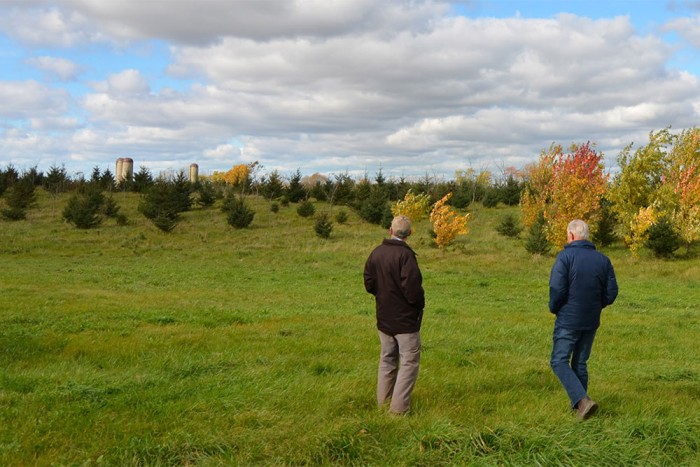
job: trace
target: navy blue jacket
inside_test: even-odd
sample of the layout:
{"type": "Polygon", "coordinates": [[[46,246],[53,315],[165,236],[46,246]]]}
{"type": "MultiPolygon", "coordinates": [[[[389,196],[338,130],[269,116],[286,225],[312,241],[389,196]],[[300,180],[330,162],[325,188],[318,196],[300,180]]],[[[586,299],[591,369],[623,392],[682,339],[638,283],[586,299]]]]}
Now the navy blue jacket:
{"type": "Polygon", "coordinates": [[[596,330],[600,324],[600,316],[603,308],[613,303],[618,294],[618,287],[613,267],[608,257],[597,251],[592,242],[585,240],[577,240],[567,244],[563,250],[559,253],[553,266],[550,277],[549,308],[552,313],[556,314],[556,325],[570,330],[596,330]]]}
{"type": "Polygon", "coordinates": [[[377,328],[385,334],[392,335],[418,332],[421,327],[425,300],[421,273],[417,263],[415,252],[403,241],[395,239],[384,239],[381,245],[374,249],[366,261],[364,272],[364,288],[376,298],[376,310],[377,328]]]}

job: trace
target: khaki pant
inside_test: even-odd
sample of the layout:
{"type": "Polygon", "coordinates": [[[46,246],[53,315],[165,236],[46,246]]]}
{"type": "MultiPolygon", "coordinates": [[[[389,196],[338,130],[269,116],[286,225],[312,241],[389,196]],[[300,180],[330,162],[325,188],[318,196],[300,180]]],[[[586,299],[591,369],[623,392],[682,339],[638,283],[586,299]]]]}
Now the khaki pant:
{"type": "Polygon", "coordinates": [[[377,396],[378,405],[383,405],[387,400],[391,400],[390,411],[396,413],[406,413],[410,407],[411,394],[418,376],[420,359],[421,341],[419,332],[406,334],[399,334],[391,336],[379,331],[379,337],[381,345],[381,350],[378,373],[377,396]]]}

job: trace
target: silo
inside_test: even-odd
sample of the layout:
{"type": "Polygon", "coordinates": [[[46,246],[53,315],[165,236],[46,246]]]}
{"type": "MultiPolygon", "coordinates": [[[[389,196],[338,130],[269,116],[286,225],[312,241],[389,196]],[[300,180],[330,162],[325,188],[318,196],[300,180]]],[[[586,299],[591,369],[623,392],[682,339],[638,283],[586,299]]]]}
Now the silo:
{"type": "Polygon", "coordinates": [[[196,184],[198,181],[198,164],[194,163],[192,163],[189,168],[189,179],[192,184],[196,184]]]}
{"type": "Polygon", "coordinates": [[[116,170],[115,174],[116,178],[116,182],[117,184],[121,183],[123,179],[122,176],[124,158],[118,158],[116,162],[116,170]]]}
{"type": "Polygon", "coordinates": [[[124,158],[123,160],[122,175],[121,173],[122,179],[123,180],[132,180],[133,178],[133,159],[129,158],[124,158]]]}

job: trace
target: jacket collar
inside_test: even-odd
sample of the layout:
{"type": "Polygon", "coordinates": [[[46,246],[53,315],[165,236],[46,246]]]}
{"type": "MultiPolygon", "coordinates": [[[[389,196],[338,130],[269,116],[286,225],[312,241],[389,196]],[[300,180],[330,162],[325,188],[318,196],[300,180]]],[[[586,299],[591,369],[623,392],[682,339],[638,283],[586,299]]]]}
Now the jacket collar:
{"type": "Polygon", "coordinates": [[[579,248],[596,249],[595,245],[591,242],[587,240],[576,240],[565,245],[565,248],[579,248]]]}
{"type": "Polygon", "coordinates": [[[399,239],[391,238],[385,238],[383,241],[384,246],[385,245],[400,246],[407,248],[415,253],[411,247],[404,241],[399,239]]]}

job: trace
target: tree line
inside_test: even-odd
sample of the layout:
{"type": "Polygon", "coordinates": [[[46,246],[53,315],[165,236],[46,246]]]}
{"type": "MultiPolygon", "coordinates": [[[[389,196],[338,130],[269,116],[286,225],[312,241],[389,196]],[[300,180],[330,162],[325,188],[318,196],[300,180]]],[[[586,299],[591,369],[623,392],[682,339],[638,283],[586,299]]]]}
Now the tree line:
{"type": "MultiPolygon", "coordinates": [[[[286,177],[276,170],[265,172],[259,163],[239,164],[224,172],[215,172],[192,183],[183,171],[167,176],[154,176],[146,166],[118,184],[109,169],[102,171],[96,166],[89,177],[70,177],[64,167],[52,166],[46,174],[34,167],[20,174],[12,165],[0,169],[0,216],[6,220],[22,220],[35,201],[34,188],[43,187],[55,200],[59,193],[70,192],[71,196],[62,214],[65,220],[80,228],[94,228],[105,217],[115,218],[118,223],[127,223],[112,195],[119,190],[140,193],[139,211],[160,229],[169,233],[177,224],[181,214],[196,205],[205,210],[221,199],[221,209],[232,227],[245,228],[251,223],[255,214],[245,201],[248,196],[265,197],[273,212],[294,202],[300,216],[309,217],[315,215],[312,200],[328,202],[330,212],[317,215],[316,233],[323,238],[331,234],[333,207],[343,206],[353,210],[366,222],[388,226],[393,216],[405,209],[414,217],[425,215],[433,208],[466,210],[473,202],[487,207],[520,205],[520,219],[506,215],[498,227],[499,234],[515,237],[526,230],[525,246],[530,252],[542,254],[565,244],[565,227],[569,220],[579,218],[589,222],[595,242],[604,246],[621,239],[635,256],[643,248],[649,248],[656,256],[669,257],[682,246],[689,255],[691,246],[700,240],[700,129],[694,128],[674,134],[667,128],[649,133],[649,142],[633,151],[633,145],[626,146],[617,159],[619,170],[614,176],[605,170],[602,156],[590,142],[572,145],[567,151],[555,144],[542,151],[538,160],[520,170],[508,167],[499,178],[487,171],[461,170],[450,181],[427,175],[418,179],[384,177],[381,169],[373,176],[353,177],[346,173],[302,176],[300,169],[286,177]]],[[[453,232],[466,233],[466,218],[455,217],[450,211],[453,232]]],[[[343,209],[335,219],[339,224],[347,220],[347,212],[343,209]]],[[[439,224],[447,225],[445,214],[439,224]]],[[[433,232],[436,239],[445,232],[433,232]]]]}

